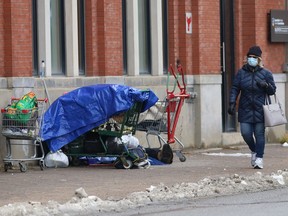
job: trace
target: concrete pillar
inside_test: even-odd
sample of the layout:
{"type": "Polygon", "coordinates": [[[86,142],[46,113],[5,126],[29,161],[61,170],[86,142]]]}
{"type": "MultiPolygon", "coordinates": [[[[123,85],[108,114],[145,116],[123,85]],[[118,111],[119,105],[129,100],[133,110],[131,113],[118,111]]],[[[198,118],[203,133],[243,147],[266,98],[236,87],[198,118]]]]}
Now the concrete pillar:
{"type": "Polygon", "coordinates": [[[150,1],[150,6],[151,18],[150,16],[151,24],[151,54],[152,66],[152,70],[151,74],[154,75],[163,75],[163,43],[162,22],[162,1],[160,0],[153,0],[155,1],[150,1]]]}
{"type": "Polygon", "coordinates": [[[42,60],[46,61],[45,62],[46,70],[46,74],[45,75],[49,77],[51,76],[51,33],[50,26],[51,28],[50,19],[50,0],[44,0],[40,1],[37,1],[37,9],[38,17],[37,15],[38,39],[38,64],[39,66],[38,71],[40,71],[41,63],[42,60]]]}
{"type": "Polygon", "coordinates": [[[222,141],[222,98],[221,87],[222,79],[221,75],[197,75],[193,77],[195,81],[194,86],[197,93],[197,98],[195,101],[195,147],[200,148],[205,148],[210,147],[217,146],[221,145],[222,141]]]}
{"type": "Polygon", "coordinates": [[[65,27],[66,55],[66,68],[67,72],[66,73],[68,77],[74,77],[79,75],[79,69],[78,48],[78,21],[77,4],[77,0],[65,0],[65,27]]]}
{"type": "Polygon", "coordinates": [[[132,0],[127,0],[126,3],[126,12],[127,10],[126,18],[127,30],[126,28],[127,42],[127,74],[130,76],[135,76],[139,75],[139,44],[138,15],[138,1],[132,0]]]}

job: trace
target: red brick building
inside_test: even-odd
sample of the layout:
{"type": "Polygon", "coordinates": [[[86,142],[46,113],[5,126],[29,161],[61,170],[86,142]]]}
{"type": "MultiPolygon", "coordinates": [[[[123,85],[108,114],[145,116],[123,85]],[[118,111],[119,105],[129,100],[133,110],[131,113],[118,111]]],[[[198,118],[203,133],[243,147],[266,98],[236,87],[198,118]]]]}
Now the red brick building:
{"type": "MultiPolygon", "coordinates": [[[[256,44],[262,48],[264,65],[273,72],[278,94],[282,102],[287,101],[287,74],[282,72],[287,71],[288,47],[287,42],[270,42],[270,10],[287,10],[287,0],[218,0],[139,0],[45,0],[41,1],[33,0],[0,0],[0,77],[1,107],[5,106],[12,95],[20,96],[24,92],[32,89],[43,97],[45,92],[38,76],[42,59],[45,63],[45,78],[52,101],[64,92],[85,85],[99,83],[117,83],[142,88],[151,88],[161,97],[165,96],[166,75],[169,64],[175,65],[176,60],[180,59],[185,71],[188,91],[197,93],[197,97],[185,105],[178,133],[186,146],[199,147],[218,146],[240,142],[234,135],[238,134],[236,119],[227,116],[227,99],[231,82],[238,68],[242,66],[243,60],[249,47],[256,44]],[[192,18],[191,23],[187,23],[189,18],[192,18]],[[229,138],[232,133],[233,139],[229,138]]],[[[268,140],[275,141],[286,131],[285,125],[276,130],[268,129],[268,140]]]]}

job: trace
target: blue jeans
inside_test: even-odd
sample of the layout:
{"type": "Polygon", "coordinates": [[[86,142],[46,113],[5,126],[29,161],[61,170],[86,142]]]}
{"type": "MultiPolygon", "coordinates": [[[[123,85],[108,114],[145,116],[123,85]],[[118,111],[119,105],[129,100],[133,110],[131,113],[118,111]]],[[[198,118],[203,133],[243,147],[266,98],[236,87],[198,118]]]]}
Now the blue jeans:
{"type": "Polygon", "coordinates": [[[256,157],[263,158],[265,145],[265,128],[264,123],[240,123],[240,126],[241,134],[244,140],[247,144],[251,152],[255,152],[256,153],[256,157]]]}

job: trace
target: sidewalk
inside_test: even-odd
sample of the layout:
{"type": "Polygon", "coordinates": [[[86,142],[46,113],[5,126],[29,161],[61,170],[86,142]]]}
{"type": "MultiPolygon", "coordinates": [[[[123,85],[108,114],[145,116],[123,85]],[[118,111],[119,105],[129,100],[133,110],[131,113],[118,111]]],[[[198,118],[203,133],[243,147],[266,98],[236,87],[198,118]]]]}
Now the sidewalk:
{"type": "Polygon", "coordinates": [[[196,182],[207,177],[229,176],[236,174],[248,176],[260,171],[264,174],[270,174],[278,170],[283,170],[288,168],[288,147],[284,147],[280,144],[267,144],[264,159],[264,170],[255,170],[250,167],[250,152],[246,146],[240,146],[223,149],[189,150],[185,150],[184,153],[187,158],[185,162],[180,162],[178,158],[174,155],[174,160],[172,164],[159,166],[152,166],[148,169],[136,169],[128,170],[116,169],[110,166],[89,166],[85,167],[51,168],[47,168],[41,171],[39,167],[28,168],[27,172],[23,173],[18,169],[5,172],[1,169],[0,176],[1,193],[0,196],[0,206],[11,203],[32,201],[45,202],[52,200],[56,201],[60,203],[64,203],[71,199],[74,194],[75,190],[81,187],[86,191],[88,195],[94,195],[104,199],[121,199],[133,192],[143,191],[153,185],[155,186],[161,183],[168,186],[178,183],[187,182],[196,182]],[[214,155],[209,153],[224,153],[214,155]]]}

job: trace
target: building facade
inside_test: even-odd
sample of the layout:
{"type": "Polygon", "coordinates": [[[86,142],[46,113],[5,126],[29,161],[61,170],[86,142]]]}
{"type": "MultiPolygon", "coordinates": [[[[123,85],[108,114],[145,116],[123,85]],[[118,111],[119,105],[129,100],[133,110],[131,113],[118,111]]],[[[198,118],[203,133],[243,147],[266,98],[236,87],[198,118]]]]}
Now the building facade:
{"type": "MultiPolygon", "coordinates": [[[[47,97],[47,91],[51,103],[63,93],[81,86],[100,83],[114,83],[128,85],[141,89],[150,88],[161,98],[165,97],[167,73],[170,64],[174,66],[179,58],[184,69],[188,92],[195,96],[184,104],[176,134],[187,147],[202,148],[226,145],[242,142],[235,117],[227,115],[229,91],[234,75],[241,66],[248,49],[251,45],[259,45],[263,52],[264,65],[273,72],[277,87],[277,94],[284,106],[288,108],[288,88],[287,81],[288,47],[287,42],[271,42],[270,37],[270,10],[287,10],[287,0],[217,0],[56,0],[0,0],[0,79],[1,107],[5,107],[12,96],[20,97],[25,93],[32,90],[40,97],[47,97]],[[45,86],[39,77],[42,60],[45,64],[45,86]]],[[[286,132],[286,125],[267,129],[267,141],[275,142],[286,132]]],[[[1,136],[2,143],[6,143],[1,136]]],[[[143,135],[139,134],[141,140],[143,135]]]]}

